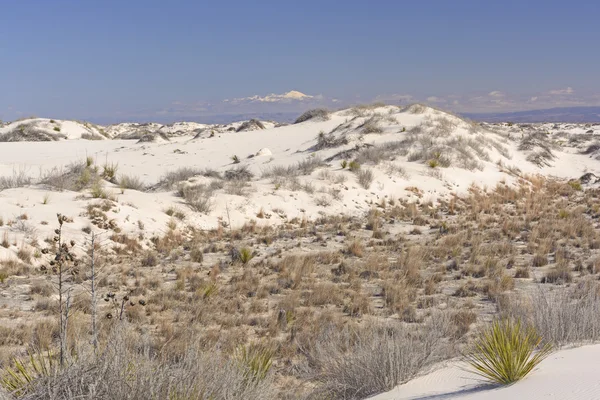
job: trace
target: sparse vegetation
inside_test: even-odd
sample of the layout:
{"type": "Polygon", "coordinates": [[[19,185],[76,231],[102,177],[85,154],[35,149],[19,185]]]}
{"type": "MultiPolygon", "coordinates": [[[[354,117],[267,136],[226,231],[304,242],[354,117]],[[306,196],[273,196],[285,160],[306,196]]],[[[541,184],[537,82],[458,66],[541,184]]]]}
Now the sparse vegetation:
{"type": "Polygon", "coordinates": [[[359,184],[365,189],[369,189],[373,181],[374,177],[372,170],[368,169],[361,169],[357,172],[357,176],[359,184]]]}
{"type": "Polygon", "coordinates": [[[297,118],[293,123],[296,124],[304,122],[310,120],[329,120],[329,111],[322,108],[312,109],[305,112],[297,118]]]}
{"type": "Polygon", "coordinates": [[[118,184],[122,191],[129,189],[139,191],[145,191],[145,186],[143,182],[139,177],[130,175],[125,175],[121,174],[119,178],[118,184]]]}

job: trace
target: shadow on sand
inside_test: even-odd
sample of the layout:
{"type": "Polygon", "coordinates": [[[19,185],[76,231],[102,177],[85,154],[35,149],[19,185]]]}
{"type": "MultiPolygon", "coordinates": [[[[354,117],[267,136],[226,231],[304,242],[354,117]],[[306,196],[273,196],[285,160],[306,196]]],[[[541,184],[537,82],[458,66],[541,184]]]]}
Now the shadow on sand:
{"type": "Polygon", "coordinates": [[[478,384],[476,385],[470,385],[461,389],[452,392],[433,394],[423,396],[415,397],[411,397],[410,400],[439,400],[452,399],[456,397],[500,388],[502,386],[495,384],[478,384]]]}

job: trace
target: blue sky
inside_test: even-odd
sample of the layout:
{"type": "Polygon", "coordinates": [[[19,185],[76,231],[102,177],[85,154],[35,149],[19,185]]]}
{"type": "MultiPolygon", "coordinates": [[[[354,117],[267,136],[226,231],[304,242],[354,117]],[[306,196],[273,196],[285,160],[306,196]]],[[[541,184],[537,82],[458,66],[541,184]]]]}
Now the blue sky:
{"type": "Polygon", "coordinates": [[[568,105],[600,105],[599,52],[600,29],[598,23],[600,2],[588,1],[378,1],[152,1],[92,1],[30,0],[3,2],[0,17],[0,119],[9,120],[28,115],[98,120],[143,119],[254,111],[269,108],[291,111],[318,103],[332,106],[378,99],[393,102],[423,101],[458,111],[505,111],[568,105]],[[281,104],[247,101],[225,104],[222,100],[298,90],[315,98],[281,104]]]}

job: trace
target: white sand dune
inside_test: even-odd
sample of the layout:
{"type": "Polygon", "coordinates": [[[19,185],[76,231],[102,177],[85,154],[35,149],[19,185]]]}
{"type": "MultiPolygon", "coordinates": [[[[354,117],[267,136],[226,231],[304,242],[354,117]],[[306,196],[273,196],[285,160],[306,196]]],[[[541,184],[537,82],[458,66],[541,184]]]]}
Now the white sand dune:
{"type": "MultiPolygon", "coordinates": [[[[0,143],[0,178],[22,173],[32,178],[32,185],[0,191],[0,216],[5,222],[0,234],[7,232],[16,245],[12,251],[36,237],[41,240],[51,234],[56,213],[67,213],[74,218],[77,229],[90,224],[84,213],[87,205],[97,201],[87,192],[60,192],[35,184],[47,172],[92,157],[100,168],[106,163],[118,165],[118,176],[127,175],[137,177],[147,185],[154,185],[168,172],[181,168],[212,169],[222,174],[237,167],[246,167],[255,175],[243,194],[234,194],[225,187],[214,192],[210,213],[196,212],[171,190],[145,192],[127,189],[123,194],[117,185],[104,182],[104,187],[116,201],[110,214],[123,233],[139,235],[138,220],[143,221],[147,236],[161,234],[170,218],[163,212],[170,207],[178,207],[186,213],[185,223],[200,229],[212,229],[229,220],[236,227],[255,219],[261,209],[272,218],[257,220],[261,224],[276,225],[295,218],[315,219],[323,215],[362,215],[385,199],[432,202],[466,192],[472,184],[492,188],[500,181],[509,185],[519,179],[507,170],[511,167],[523,173],[574,179],[589,171],[600,177],[600,166],[595,156],[579,154],[595,137],[586,126],[541,125],[526,127],[502,124],[481,126],[436,109],[417,105],[403,109],[392,106],[336,111],[326,120],[310,120],[297,124],[278,126],[271,122],[259,121],[265,128],[235,132],[244,122],[221,125],[209,125],[183,122],[170,125],[126,123],[103,127],[81,122],[35,119],[14,122],[0,127],[0,134],[10,132],[25,140],[0,143]],[[314,171],[293,176],[293,185],[281,185],[262,173],[274,167],[292,167],[314,157],[325,162],[314,171]],[[549,135],[553,156],[538,166],[528,159],[541,147],[536,140],[528,150],[519,148],[521,138],[531,131],[544,133],[549,129],[555,134],[549,135]],[[360,169],[372,171],[373,182],[365,188],[359,183],[359,175],[339,166],[342,160],[352,161],[362,151],[372,149],[378,151],[391,145],[376,162],[367,156],[360,169]],[[36,228],[34,235],[6,224],[25,212],[31,214],[26,223],[36,228]],[[18,136],[24,123],[23,131],[31,130],[33,139],[55,135],[57,140],[41,142],[18,136]],[[428,164],[432,157],[452,161],[447,168],[433,168],[428,164]],[[568,131],[585,139],[575,146],[561,132],[568,131]],[[152,135],[158,138],[149,142],[139,141],[140,135],[152,135]],[[45,193],[50,193],[50,200],[42,205],[45,193]],[[90,135],[104,140],[84,140],[90,135]],[[238,156],[239,164],[232,163],[232,156],[238,156]],[[114,139],[129,136],[130,140],[114,139]]],[[[197,175],[189,183],[208,184],[211,180],[197,175]]]]}
{"type": "Polygon", "coordinates": [[[600,358],[600,345],[590,345],[582,347],[558,351],[547,358],[526,378],[510,386],[499,387],[482,382],[478,376],[465,370],[463,364],[457,362],[451,363],[432,372],[401,385],[389,392],[374,396],[369,400],[444,400],[448,399],[483,400],[539,400],[545,399],[568,400],[587,400],[600,399],[600,380],[598,376],[598,369],[600,358]]]}

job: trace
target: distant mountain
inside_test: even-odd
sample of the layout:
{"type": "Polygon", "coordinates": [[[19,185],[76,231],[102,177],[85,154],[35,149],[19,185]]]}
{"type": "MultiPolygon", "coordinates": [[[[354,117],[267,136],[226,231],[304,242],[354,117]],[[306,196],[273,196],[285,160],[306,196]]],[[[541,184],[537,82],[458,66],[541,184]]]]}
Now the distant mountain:
{"type": "Polygon", "coordinates": [[[594,107],[567,107],[504,113],[463,113],[462,115],[475,120],[489,122],[516,122],[523,123],[546,122],[559,122],[582,123],[600,123],[600,106],[594,107]]]}

